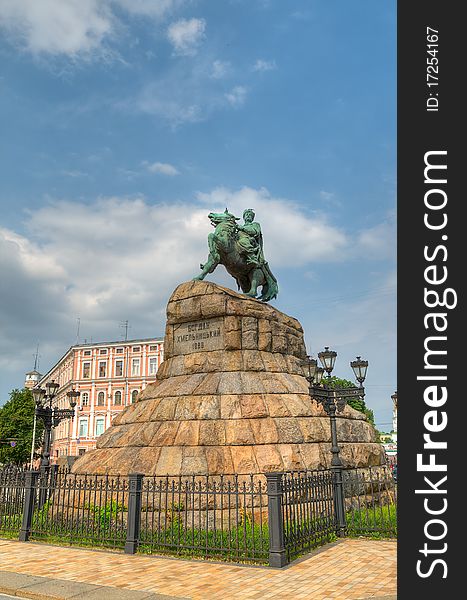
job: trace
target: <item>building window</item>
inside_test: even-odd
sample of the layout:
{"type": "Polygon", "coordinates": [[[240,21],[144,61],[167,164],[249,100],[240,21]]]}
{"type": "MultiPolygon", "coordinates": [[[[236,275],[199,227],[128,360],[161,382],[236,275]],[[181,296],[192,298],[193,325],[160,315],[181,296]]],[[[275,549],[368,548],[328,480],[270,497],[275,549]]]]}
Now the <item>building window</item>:
{"type": "Polygon", "coordinates": [[[135,376],[140,374],[140,360],[139,358],[135,358],[133,359],[132,360],[132,376],[135,376]]]}
{"type": "Polygon", "coordinates": [[[135,346],[133,347],[132,348],[132,352],[140,352],[140,346],[135,346]]]}
{"type": "Polygon", "coordinates": [[[98,394],[97,401],[97,405],[100,406],[104,406],[105,402],[105,393],[102,391],[101,390],[98,394]]]}
{"type": "Polygon", "coordinates": [[[116,360],[115,365],[115,376],[123,376],[123,360],[116,360]]]}
{"type": "Polygon", "coordinates": [[[86,350],[83,352],[84,356],[91,356],[91,350],[86,350]]]}
{"type": "Polygon", "coordinates": [[[78,455],[81,456],[85,454],[86,450],[85,448],[79,448],[78,451],[78,455]]]}
{"type": "Polygon", "coordinates": [[[155,345],[150,345],[149,347],[149,351],[152,352],[158,351],[157,350],[157,346],[155,345]]]}
{"type": "Polygon", "coordinates": [[[131,402],[134,403],[136,402],[136,399],[138,394],[138,390],[133,390],[131,394],[131,402]]]}
{"type": "Polygon", "coordinates": [[[116,348],[116,353],[121,354],[123,353],[123,348],[119,347],[120,348],[116,348]]]}
{"type": "Polygon", "coordinates": [[[99,372],[99,377],[102,378],[106,377],[106,369],[107,363],[103,361],[100,361],[99,364],[99,369],[98,374],[99,372]]]}
{"type": "Polygon", "coordinates": [[[85,378],[90,378],[91,363],[89,362],[83,362],[83,366],[82,377],[85,378]]]}
{"type": "Polygon", "coordinates": [[[80,418],[79,421],[79,432],[78,434],[79,438],[86,437],[87,437],[88,433],[88,419],[86,418],[80,418]]]}
{"type": "Polygon", "coordinates": [[[100,349],[99,352],[100,355],[107,355],[107,349],[100,349]]]}
{"type": "Polygon", "coordinates": [[[95,436],[97,437],[101,435],[104,433],[105,427],[105,419],[103,418],[96,418],[95,425],[95,436]]]}
{"type": "Polygon", "coordinates": [[[121,405],[122,403],[122,392],[120,391],[116,391],[114,395],[114,404],[117,405],[121,405]]]}
{"type": "Polygon", "coordinates": [[[156,374],[157,370],[157,358],[155,357],[149,359],[149,374],[152,375],[156,374]]]}
{"type": "Polygon", "coordinates": [[[89,395],[87,392],[83,392],[81,395],[81,405],[84,406],[88,406],[89,400],[89,395]]]}

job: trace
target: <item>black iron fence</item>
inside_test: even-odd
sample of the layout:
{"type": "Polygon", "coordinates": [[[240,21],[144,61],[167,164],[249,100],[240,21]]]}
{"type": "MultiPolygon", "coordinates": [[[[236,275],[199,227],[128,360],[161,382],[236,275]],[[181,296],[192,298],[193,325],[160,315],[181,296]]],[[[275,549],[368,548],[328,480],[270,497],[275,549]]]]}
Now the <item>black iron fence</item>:
{"type": "Polygon", "coordinates": [[[120,549],[128,553],[139,552],[283,566],[298,556],[341,535],[367,535],[373,537],[396,537],[396,485],[388,467],[360,469],[311,471],[244,476],[145,477],[140,474],[132,474],[127,477],[75,474],[51,468],[40,472],[0,468],[0,536],[21,539],[120,549]]]}

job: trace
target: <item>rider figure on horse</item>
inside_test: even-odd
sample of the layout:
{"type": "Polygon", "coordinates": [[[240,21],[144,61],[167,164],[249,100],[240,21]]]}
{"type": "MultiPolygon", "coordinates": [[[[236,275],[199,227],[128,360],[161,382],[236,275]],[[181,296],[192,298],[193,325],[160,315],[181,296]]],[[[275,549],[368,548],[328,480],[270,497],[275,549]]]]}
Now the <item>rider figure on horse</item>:
{"type": "Polygon", "coordinates": [[[260,267],[265,263],[263,248],[261,228],[259,223],[254,221],[255,215],[253,209],[246,209],[243,213],[244,225],[237,225],[237,229],[239,234],[237,243],[239,248],[240,253],[246,256],[247,264],[251,264],[260,267]]]}

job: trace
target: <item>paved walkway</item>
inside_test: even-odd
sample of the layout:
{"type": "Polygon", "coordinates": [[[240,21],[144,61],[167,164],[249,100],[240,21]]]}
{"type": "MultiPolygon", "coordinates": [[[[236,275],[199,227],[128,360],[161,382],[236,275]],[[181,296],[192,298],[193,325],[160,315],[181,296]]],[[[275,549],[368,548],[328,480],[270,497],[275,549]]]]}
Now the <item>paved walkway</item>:
{"type": "Polygon", "coordinates": [[[64,599],[127,600],[154,600],[168,598],[181,598],[193,600],[243,600],[252,599],[293,600],[355,600],[359,599],[392,600],[396,598],[396,542],[347,539],[326,546],[282,569],[174,559],[140,555],[134,555],[67,547],[59,547],[37,543],[0,540],[0,593],[8,594],[40,600],[50,598],[64,599]]]}

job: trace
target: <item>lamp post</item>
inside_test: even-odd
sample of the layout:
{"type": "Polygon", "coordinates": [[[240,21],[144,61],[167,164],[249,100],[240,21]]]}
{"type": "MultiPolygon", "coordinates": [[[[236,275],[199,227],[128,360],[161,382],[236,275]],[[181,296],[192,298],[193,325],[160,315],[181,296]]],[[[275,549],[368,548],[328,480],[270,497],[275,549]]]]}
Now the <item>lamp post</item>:
{"type": "Polygon", "coordinates": [[[45,390],[37,385],[32,391],[34,400],[36,405],[35,412],[35,420],[41,419],[44,425],[44,437],[41,454],[40,469],[45,468],[50,466],[50,451],[52,427],[56,427],[62,420],[73,418],[76,401],[80,394],[73,389],[67,392],[67,396],[70,404],[71,409],[60,409],[51,405],[57,393],[59,386],[53,379],[45,384],[45,390]]]}
{"type": "Polygon", "coordinates": [[[334,472],[335,492],[335,504],[339,535],[342,535],[346,525],[345,516],[342,471],[343,465],[340,455],[340,449],[338,445],[336,414],[344,409],[348,398],[353,397],[364,397],[365,393],[363,385],[369,361],[362,360],[360,356],[350,363],[359,387],[332,387],[328,384],[322,382],[323,374],[327,372],[327,380],[330,380],[337,356],[336,352],[325,347],[324,351],[318,353],[318,357],[323,367],[318,367],[317,360],[309,356],[305,359],[304,364],[305,375],[309,383],[309,395],[322,405],[326,413],[330,418],[331,442],[331,468],[334,472]]]}

